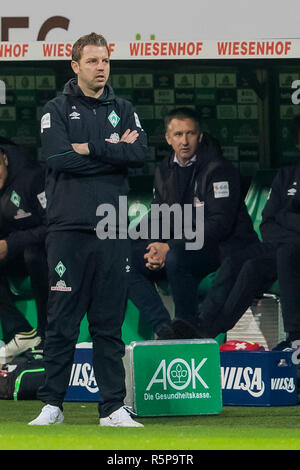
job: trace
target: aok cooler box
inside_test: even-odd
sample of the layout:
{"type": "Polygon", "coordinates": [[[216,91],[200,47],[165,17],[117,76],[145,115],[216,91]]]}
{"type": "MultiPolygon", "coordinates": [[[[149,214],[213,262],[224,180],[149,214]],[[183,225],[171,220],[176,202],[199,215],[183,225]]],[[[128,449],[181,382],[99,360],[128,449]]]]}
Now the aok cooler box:
{"type": "Polygon", "coordinates": [[[224,351],[220,353],[221,367],[221,378],[223,405],[250,406],[274,406],[297,405],[298,401],[297,394],[297,368],[293,361],[293,352],[265,351],[224,351]]]}
{"type": "Polygon", "coordinates": [[[139,416],[199,415],[204,414],[218,414],[222,409],[222,401],[220,371],[220,355],[218,342],[211,340],[173,340],[171,341],[156,341],[134,342],[127,346],[124,361],[126,372],[126,382],[127,394],[125,402],[139,416]]]}

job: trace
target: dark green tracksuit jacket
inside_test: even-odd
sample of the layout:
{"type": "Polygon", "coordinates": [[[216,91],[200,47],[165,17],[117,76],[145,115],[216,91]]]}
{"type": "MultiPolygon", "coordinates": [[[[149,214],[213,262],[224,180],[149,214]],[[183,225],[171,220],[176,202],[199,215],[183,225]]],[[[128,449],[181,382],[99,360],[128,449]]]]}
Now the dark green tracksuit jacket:
{"type": "Polygon", "coordinates": [[[45,349],[46,377],[44,386],[39,390],[39,398],[49,404],[62,406],[72,367],[74,350],[78,336],[81,319],[87,313],[93,345],[94,373],[100,392],[99,414],[103,417],[121,407],[126,393],[123,362],[124,345],[121,339],[121,330],[127,298],[126,264],[128,253],[126,240],[99,240],[94,232],[99,220],[97,209],[102,203],[114,206],[116,214],[116,232],[118,228],[118,218],[119,196],[125,196],[128,191],[127,173],[129,167],[143,166],[146,156],[146,136],[130,103],[115,96],[112,88],[106,86],[100,99],[85,97],[74,79],[66,84],[62,95],[51,100],[45,107],[41,123],[41,136],[43,152],[47,167],[46,187],[48,236],[47,241],[50,287],[48,318],[48,331],[45,349]],[[139,136],[135,143],[118,142],[127,129],[138,131],[139,136]],[[88,143],[90,155],[80,155],[73,150],[72,143],[88,143]]]}
{"type": "Polygon", "coordinates": [[[123,99],[116,97],[111,87],[106,86],[100,100],[84,96],[77,84],[76,80],[72,79],[65,86],[63,94],[53,99],[45,106],[41,124],[41,135],[43,154],[47,167],[46,189],[48,231],[94,229],[99,220],[96,216],[96,209],[100,204],[109,203],[117,207],[118,201],[118,196],[127,194],[128,190],[127,173],[129,167],[138,167],[143,165],[146,157],[146,134],[140,126],[139,120],[130,103],[123,99]],[[105,138],[117,142],[128,128],[139,131],[139,138],[134,144],[105,142],[105,138]],[[71,143],[85,143],[89,142],[90,156],[77,154],[72,148],[71,143]]]}

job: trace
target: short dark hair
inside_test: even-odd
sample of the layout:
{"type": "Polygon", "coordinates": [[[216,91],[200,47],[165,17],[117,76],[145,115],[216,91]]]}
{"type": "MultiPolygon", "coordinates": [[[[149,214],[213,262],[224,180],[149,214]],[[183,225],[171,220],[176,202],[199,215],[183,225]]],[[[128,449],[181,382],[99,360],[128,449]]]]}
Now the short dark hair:
{"type": "Polygon", "coordinates": [[[103,35],[98,34],[94,32],[90,33],[81,37],[73,44],[72,51],[72,60],[79,62],[81,58],[83,48],[88,45],[93,45],[102,47],[106,47],[109,55],[109,47],[107,41],[104,37],[103,35]]]}
{"type": "Polygon", "coordinates": [[[200,131],[201,127],[201,122],[199,114],[193,108],[185,107],[177,107],[179,108],[174,108],[169,111],[168,112],[165,116],[164,120],[165,126],[165,131],[167,131],[170,123],[173,119],[180,119],[178,120],[187,119],[192,119],[197,125],[200,131]]]}

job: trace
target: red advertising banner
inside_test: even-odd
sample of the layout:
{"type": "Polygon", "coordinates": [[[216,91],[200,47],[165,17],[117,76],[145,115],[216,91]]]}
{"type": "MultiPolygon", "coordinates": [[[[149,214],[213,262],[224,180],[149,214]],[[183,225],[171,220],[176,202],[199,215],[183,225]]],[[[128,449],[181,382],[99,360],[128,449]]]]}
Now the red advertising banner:
{"type": "MultiPolygon", "coordinates": [[[[271,58],[300,58],[300,39],[263,39],[265,40],[223,41],[219,40],[193,41],[136,41],[132,42],[122,41],[109,44],[112,60],[178,59],[253,59],[262,58],[266,59],[271,58]]],[[[58,43],[39,41],[34,42],[21,43],[0,42],[0,61],[28,60],[33,61],[48,60],[68,60],[71,58],[72,42],[58,42],[58,43]]]]}

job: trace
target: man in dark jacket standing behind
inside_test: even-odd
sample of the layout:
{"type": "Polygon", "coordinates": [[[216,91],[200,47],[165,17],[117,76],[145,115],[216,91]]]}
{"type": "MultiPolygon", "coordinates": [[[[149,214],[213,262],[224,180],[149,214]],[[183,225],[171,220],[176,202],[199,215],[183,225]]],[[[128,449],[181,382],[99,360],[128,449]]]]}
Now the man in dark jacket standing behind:
{"type": "Polygon", "coordinates": [[[24,153],[17,145],[0,143],[0,318],[5,346],[0,347],[0,362],[9,362],[15,357],[30,349],[37,347],[42,348],[46,325],[48,289],[48,272],[45,246],[46,228],[45,211],[46,207],[45,190],[45,170],[38,164],[29,162],[24,153]],[[10,278],[22,278],[30,276],[31,285],[37,308],[37,329],[30,325],[23,314],[16,308],[9,285],[10,278]]]}
{"type": "Polygon", "coordinates": [[[233,253],[225,258],[213,282],[212,287],[201,306],[196,322],[180,322],[181,331],[180,338],[205,338],[217,335],[221,332],[225,333],[235,325],[255,298],[259,297],[270,288],[273,282],[278,278],[284,328],[287,335],[286,339],[278,344],[274,349],[298,348],[300,344],[300,292],[299,288],[300,266],[300,199],[299,195],[300,173],[300,166],[293,166],[285,168],[281,168],[274,179],[269,196],[262,214],[262,222],[260,226],[262,241],[243,250],[233,253]]]}
{"type": "Polygon", "coordinates": [[[121,331],[127,299],[127,280],[126,267],[129,254],[128,240],[119,238],[119,226],[115,226],[115,233],[103,240],[96,237],[96,226],[99,221],[98,210],[102,204],[113,206],[118,214],[118,197],[128,194],[127,172],[129,166],[142,166],[146,157],[146,136],[130,103],[115,96],[113,90],[107,83],[110,69],[108,44],[103,36],[92,33],[81,38],[73,45],[71,66],[77,77],[66,84],[63,94],[47,104],[41,122],[41,132],[43,152],[47,162],[47,181],[46,186],[48,229],[47,244],[50,286],[48,318],[45,346],[46,377],[44,386],[39,390],[39,398],[46,403],[40,415],[29,424],[34,425],[58,424],[63,421],[62,405],[68,385],[81,320],[86,312],[93,342],[93,359],[95,376],[100,392],[99,413],[101,426],[143,426],[133,420],[123,405],[126,392],[123,362],[124,346],[121,337],[121,331]]]}
{"type": "MultiPolygon", "coordinates": [[[[176,239],[174,227],[176,221],[171,225],[170,238],[133,241],[132,268],[131,282],[129,297],[141,312],[149,321],[158,339],[174,339],[179,337],[175,328],[177,319],[195,319],[197,315],[198,300],[197,287],[200,279],[218,268],[222,259],[229,253],[248,245],[257,243],[258,239],[242,197],[239,172],[222,155],[219,145],[207,135],[202,133],[199,118],[196,112],[188,108],[178,108],[169,112],[165,118],[166,140],[172,148],[172,155],[164,160],[157,167],[154,180],[154,193],[153,204],[166,204],[170,207],[174,204],[180,204],[183,213],[186,205],[193,206],[192,220],[188,221],[183,217],[183,226],[188,223],[197,237],[199,230],[203,230],[204,242],[203,247],[187,249],[186,238],[176,239]],[[161,300],[155,286],[156,281],[166,277],[170,285],[175,307],[175,321],[171,323],[170,315],[161,300]],[[195,212],[201,205],[204,209],[204,219],[202,227],[196,227],[195,212]]],[[[150,215],[151,225],[157,222],[150,215]]],[[[186,225],[181,232],[185,233],[186,225]]]]}

